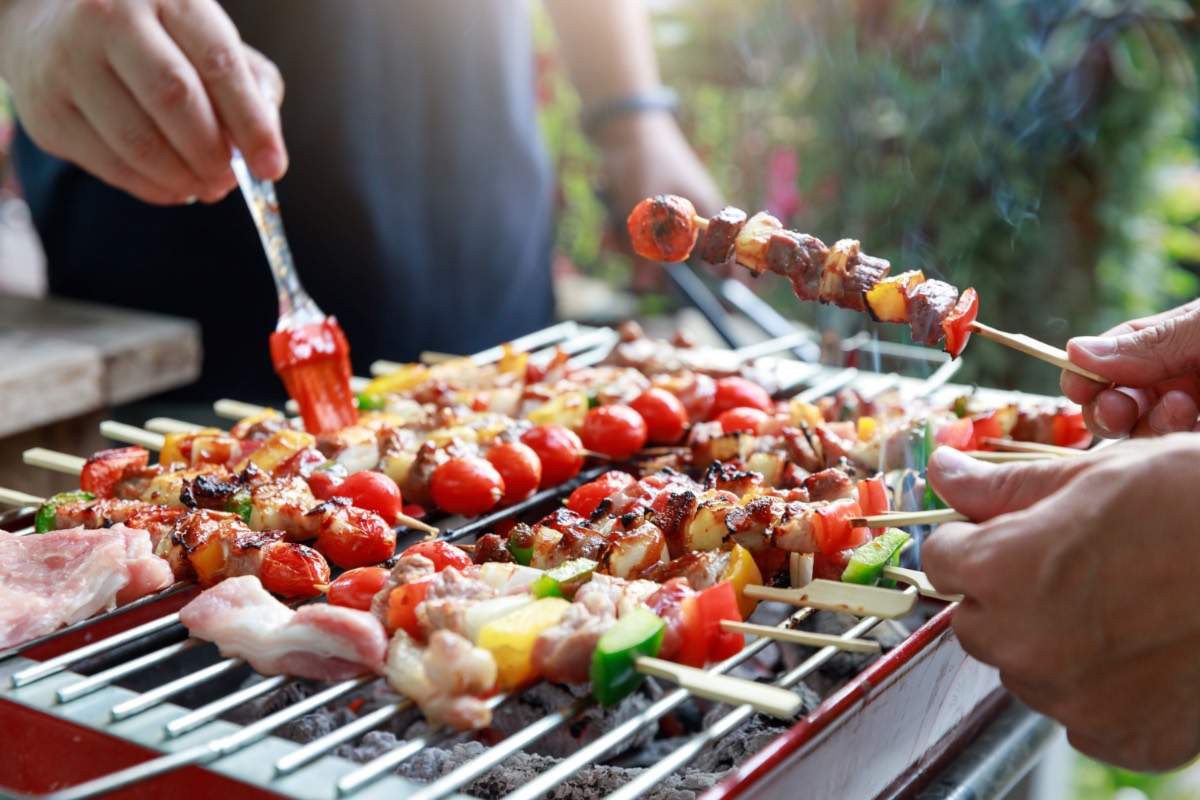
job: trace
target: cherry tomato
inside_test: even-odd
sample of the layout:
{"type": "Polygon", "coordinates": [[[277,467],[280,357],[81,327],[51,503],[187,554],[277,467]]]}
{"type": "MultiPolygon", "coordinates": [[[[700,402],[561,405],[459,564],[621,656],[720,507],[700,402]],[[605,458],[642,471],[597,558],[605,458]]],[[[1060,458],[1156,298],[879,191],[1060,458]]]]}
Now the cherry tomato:
{"type": "Polygon", "coordinates": [[[648,437],[647,424],[637,412],[626,406],[609,405],[593,408],[588,411],[581,433],[582,442],[587,449],[602,453],[617,461],[622,461],[631,457],[645,446],[648,437]]]}
{"type": "Polygon", "coordinates": [[[679,262],[687,259],[696,243],[699,231],[695,218],[695,208],[689,200],[673,195],[659,195],[644,199],[633,210],[627,219],[627,226],[633,248],[642,257],[658,261],[679,262]]]}
{"type": "Polygon", "coordinates": [[[327,593],[328,601],[334,605],[368,611],[370,610],[374,596],[381,590],[388,580],[390,570],[382,567],[361,567],[345,572],[330,584],[327,593]]]}
{"type": "Polygon", "coordinates": [[[464,550],[445,541],[438,540],[436,541],[422,542],[415,544],[403,551],[402,556],[419,555],[429,559],[434,564],[435,570],[439,572],[448,567],[461,570],[473,564],[473,560],[464,550]]]}
{"type": "Polygon", "coordinates": [[[657,444],[674,444],[682,438],[688,423],[688,412],[682,402],[674,395],[663,389],[655,387],[645,391],[628,405],[641,416],[647,425],[648,441],[657,444]]]}
{"type": "Polygon", "coordinates": [[[496,469],[503,479],[505,491],[499,504],[506,506],[519,502],[531,496],[537,489],[542,477],[542,466],[537,454],[532,448],[519,442],[508,442],[493,448],[487,453],[486,458],[496,469]]]}
{"type": "Polygon", "coordinates": [[[322,592],[315,585],[329,583],[331,569],[323,556],[313,549],[301,544],[277,541],[263,547],[263,559],[259,574],[260,581],[267,590],[284,597],[315,597],[322,592]]]}
{"type": "Polygon", "coordinates": [[[330,471],[315,471],[307,479],[310,489],[318,500],[326,501],[338,494],[337,489],[345,478],[330,471]]]}
{"type": "Polygon", "coordinates": [[[403,506],[401,492],[395,481],[383,473],[367,470],[351,474],[336,487],[335,494],[349,499],[354,506],[378,513],[388,524],[394,524],[403,506]]]}
{"type": "Polygon", "coordinates": [[[493,508],[504,494],[505,486],[502,476],[489,461],[482,458],[470,456],[452,459],[438,466],[432,475],[431,492],[434,503],[448,513],[469,516],[479,515],[493,508]]]}
{"type": "Polygon", "coordinates": [[[761,430],[763,425],[771,419],[766,413],[756,408],[748,407],[738,407],[722,412],[716,419],[725,433],[745,432],[757,435],[761,430]]]}
{"type": "Polygon", "coordinates": [[[716,388],[714,402],[710,414],[714,419],[727,410],[740,407],[756,408],[764,412],[770,412],[773,408],[773,404],[767,391],[757,384],[743,378],[732,376],[719,379],[716,383],[716,388]]]}
{"type": "Polygon", "coordinates": [[[569,497],[566,503],[567,508],[585,518],[589,517],[599,506],[603,500],[616,494],[634,482],[634,478],[625,472],[617,471],[611,471],[605,473],[598,478],[575,489],[569,497]]]}
{"type": "Polygon", "coordinates": [[[332,501],[325,507],[329,509],[318,529],[317,546],[332,561],[342,568],[352,568],[376,564],[389,558],[395,553],[396,533],[378,514],[338,501],[332,501]]]}
{"type": "Polygon", "coordinates": [[[147,467],[150,453],[144,448],[136,446],[128,447],[104,450],[97,452],[87,459],[80,476],[80,486],[83,491],[89,492],[100,498],[109,498],[113,496],[113,489],[127,470],[147,467]]]}
{"type": "Polygon", "coordinates": [[[521,435],[521,442],[534,450],[542,465],[542,476],[538,488],[546,488],[558,485],[575,477],[582,469],[585,459],[582,453],[583,446],[577,434],[560,425],[548,423],[538,425],[521,435]]]}

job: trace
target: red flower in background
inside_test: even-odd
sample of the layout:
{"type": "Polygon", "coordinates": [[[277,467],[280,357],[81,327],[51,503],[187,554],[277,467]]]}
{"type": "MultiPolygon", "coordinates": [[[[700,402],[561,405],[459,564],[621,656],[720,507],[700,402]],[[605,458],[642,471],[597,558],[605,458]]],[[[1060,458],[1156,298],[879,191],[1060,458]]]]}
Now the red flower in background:
{"type": "Polygon", "coordinates": [[[770,213],[785,222],[794,218],[803,207],[805,201],[798,188],[799,156],[791,149],[777,148],[770,152],[768,162],[766,204],[770,213]]]}

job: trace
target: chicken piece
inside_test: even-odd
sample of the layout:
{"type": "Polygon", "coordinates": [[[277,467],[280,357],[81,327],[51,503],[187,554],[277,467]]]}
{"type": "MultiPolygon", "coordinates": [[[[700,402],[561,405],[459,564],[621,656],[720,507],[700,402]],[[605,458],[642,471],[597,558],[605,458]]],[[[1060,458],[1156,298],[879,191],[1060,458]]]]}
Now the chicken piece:
{"type": "Polygon", "coordinates": [[[96,499],[94,500],[77,500],[58,504],[55,508],[55,530],[60,530],[77,527],[88,529],[96,529],[118,523],[123,523],[147,505],[140,500],[96,499]]]}
{"type": "Polygon", "coordinates": [[[532,658],[534,671],[553,683],[578,684],[587,682],[597,641],[617,620],[617,609],[609,596],[594,592],[581,598],[577,595],[576,600],[566,612],[560,622],[539,634],[534,644],[532,658]]]}
{"type": "Polygon", "coordinates": [[[495,660],[489,651],[474,646],[461,635],[447,631],[435,631],[431,636],[427,647],[422,647],[403,630],[397,630],[390,641],[384,673],[389,685],[400,694],[413,700],[419,707],[432,727],[443,726],[462,731],[482,729],[491,723],[492,714],[485,701],[476,696],[491,692],[495,687],[498,673],[495,660]]]}
{"type": "Polygon", "coordinates": [[[662,560],[666,552],[666,542],[663,530],[651,522],[644,522],[632,530],[624,531],[614,530],[610,537],[607,551],[603,557],[603,562],[609,573],[620,578],[638,578],[645,571],[662,560]]]}
{"type": "Polygon", "coordinates": [[[224,579],[237,576],[255,576],[259,574],[264,556],[263,547],[266,543],[286,539],[283,531],[253,531],[235,514],[202,510],[196,510],[182,516],[171,533],[161,541],[156,552],[165,559],[178,579],[196,578],[202,586],[210,586],[224,579]]]}
{"type": "Polygon", "coordinates": [[[803,485],[812,501],[832,501],[844,499],[857,499],[857,492],[855,484],[843,469],[830,468],[813,474],[805,479],[803,485]]]}
{"type": "Polygon", "coordinates": [[[437,574],[428,587],[425,600],[417,606],[416,615],[423,631],[445,630],[465,636],[467,632],[466,610],[471,604],[498,596],[499,592],[491,586],[478,579],[478,567],[468,567],[466,574],[452,567],[447,567],[437,574]]]}
{"type": "Polygon", "coordinates": [[[192,636],[216,643],[224,657],[242,657],[257,671],[265,675],[285,674],[315,680],[342,681],[367,673],[382,674],[387,646],[387,637],[381,624],[370,613],[322,603],[305,605],[294,611],[277,600],[252,576],[241,576],[229,579],[207,590],[179,611],[179,617],[192,636]]]}
{"type": "Polygon", "coordinates": [[[319,504],[304,478],[292,477],[261,484],[251,490],[251,514],[249,525],[253,530],[281,530],[287,533],[289,540],[297,542],[309,541],[316,538],[323,520],[319,517],[307,517],[306,514],[319,504]]]}
{"type": "Polygon", "coordinates": [[[114,487],[114,496],[123,499],[137,499],[152,503],[175,506],[183,506],[182,493],[185,484],[203,475],[216,480],[232,480],[233,476],[227,468],[218,464],[201,464],[194,468],[182,469],[171,469],[160,466],[128,471],[114,487]]]}
{"type": "Polygon", "coordinates": [[[164,561],[152,555],[147,533],[119,524],[103,530],[65,529],[34,536],[17,536],[0,531],[0,649],[8,648],[50,633],[57,629],[163,588],[171,584],[171,573],[164,561]]]}

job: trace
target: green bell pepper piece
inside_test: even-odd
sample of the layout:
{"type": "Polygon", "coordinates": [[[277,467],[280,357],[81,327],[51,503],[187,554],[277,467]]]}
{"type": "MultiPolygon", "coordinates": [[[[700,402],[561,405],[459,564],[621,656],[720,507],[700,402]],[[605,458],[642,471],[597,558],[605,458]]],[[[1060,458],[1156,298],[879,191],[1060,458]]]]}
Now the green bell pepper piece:
{"type": "Polygon", "coordinates": [[[506,547],[517,564],[524,566],[529,566],[532,560],[534,539],[532,530],[528,525],[518,524],[511,532],[506,547]]]}
{"type": "Polygon", "coordinates": [[[533,596],[539,598],[554,596],[559,597],[566,597],[568,592],[573,596],[576,589],[592,575],[599,565],[595,560],[584,558],[572,560],[546,571],[530,584],[530,591],[533,596]]]}
{"type": "Polygon", "coordinates": [[[66,503],[78,501],[91,501],[96,499],[94,494],[81,490],[56,494],[45,501],[39,508],[35,516],[34,527],[36,533],[44,533],[56,529],[56,515],[58,506],[66,503]]]}
{"type": "Polygon", "coordinates": [[[594,652],[590,673],[594,696],[603,707],[612,707],[631,694],[639,685],[643,676],[636,670],[636,659],[640,656],[656,656],[660,650],[665,628],[664,621],[646,607],[640,606],[618,618],[616,623],[599,638],[594,652]]]}
{"type": "Polygon", "coordinates": [[[361,411],[382,411],[385,407],[382,395],[371,393],[361,393],[357,395],[358,409],[361,411]]]}
{"type": "Polygon", "coordinates": [[[251,492],[246,489],[242,489],[233,494],[230,498],[227,504],[227,510],[240,516],[247,525],[250,525],[253,511],[252,498],[251,492]]]}
{"type": "MultiPolygon", "coordinates": [[[[854,551],[842,575],[842,582],[867,585],[878,584],[884,567],[888,565],[898,566],[900,550],[909,539],[909,535],[900,529],[890,528],[882,534],[854,551]]],[[[894,585],[894,581],[888,580],[885,585],[894,585]]]]}

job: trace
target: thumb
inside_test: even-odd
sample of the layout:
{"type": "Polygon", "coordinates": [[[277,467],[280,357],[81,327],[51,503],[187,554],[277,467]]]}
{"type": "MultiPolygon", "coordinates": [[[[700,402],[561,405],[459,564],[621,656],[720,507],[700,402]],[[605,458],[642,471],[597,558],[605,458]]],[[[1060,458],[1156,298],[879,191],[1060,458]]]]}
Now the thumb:
{"type": "Polygon", "coordinates": [[[1068,342],[1068,356],[1072,362],[1126,387],[1150,387],[1179,376],[1195,373],[1200,364],[1200,306],[1177,316],[1160,319],[1152,325],[1135,330],[1116,331],[1116,335],[1093,337],[1077,337],[1068,342]]]}
{"type": "Polygon", "coordinates": [[[991,464],[974,459],[950,447],[938,447],[930,458],[927,477],[937,494],[950,506],[974,521],[981,522],[1003,514],[1027,508],[1055,492],[1088,466],[1090,460],[1078,457],[999,464],[991,464]]]}

